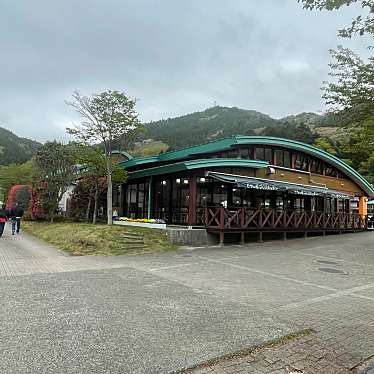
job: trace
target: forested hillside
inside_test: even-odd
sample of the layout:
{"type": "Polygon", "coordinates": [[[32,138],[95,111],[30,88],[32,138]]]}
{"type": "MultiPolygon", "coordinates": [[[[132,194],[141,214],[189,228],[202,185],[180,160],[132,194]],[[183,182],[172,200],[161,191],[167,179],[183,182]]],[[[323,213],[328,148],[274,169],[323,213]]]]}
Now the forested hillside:
{"type": "Polygon", "coordinates": [[[41,144],[35,141],[28,139],[19,137],[10,131],[0,127],[0,165],[8,165],[14,163],[23,163],[31,159],[32,155],[41,144]]]}
{"type": "Polygon", "coordinates": [[[149,123],[145,125],[146,129],[142,139],[153,139],[168,145],[170,150],[192,145],[220,138],[236,135],[265,135],[283,137],[301,141],[312,144],[319,136],[319,132],[328,132],[329,128],[337,123],[327,123],[325,117],[314,113],[303,113],[296,115],[286,117],[278,120],[274,119],[269,116],[256,111],[216,106],[201,112],[197,112],[179,117],[149,123]]]}
{"type": "Polygon", "coordinates": [[[256,130],[266,127],[273,126],[278,122],[269,116],[256,111],[216,106],[201,112],[197,112],[179,117],[153,122],[146,124],[146,130],[145,137],[159,140],[169,145],[170,149],[174,149],[192,145],[215,139],[239,134],[242,135],[254,135],[256,130]]]}

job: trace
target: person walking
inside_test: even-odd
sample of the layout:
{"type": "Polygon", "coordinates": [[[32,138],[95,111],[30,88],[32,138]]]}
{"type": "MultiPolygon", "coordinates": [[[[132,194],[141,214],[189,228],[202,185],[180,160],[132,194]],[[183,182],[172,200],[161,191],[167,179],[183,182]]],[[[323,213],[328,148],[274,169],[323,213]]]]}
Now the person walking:
{"type": "Polygon", "coordinates": [[[2,204],[0,207],[0,238],[2,237],[4,230],[5,224],[7,220],[8,216],[8,212],[7,212],[5,204],[2,204]]]}
{"type": "Polygon", "coordinates": [[[10,210],[10,219],[12,226],[12,235],[16,235],[15,234],[16,231],[18,235],[19,234],[21,225],[21,218],[22,218],[24,214],[24,210],[17,202],[16,207],[15,207],[10,210]]]}

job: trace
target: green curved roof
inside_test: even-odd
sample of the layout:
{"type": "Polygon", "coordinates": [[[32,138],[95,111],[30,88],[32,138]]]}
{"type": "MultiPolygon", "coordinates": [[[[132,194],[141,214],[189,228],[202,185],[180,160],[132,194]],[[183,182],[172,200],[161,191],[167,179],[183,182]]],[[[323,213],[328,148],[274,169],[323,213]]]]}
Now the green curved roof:
{"type": "MultiPolygon", "coordinates": [[[[300,142],[288,139],[264,136],[235,136],[228,138],[220,139],[207,143],[185,148],[180,150],[166,152],[156,156],[139,158],[135,158],[119,163],[124,168],[130,168],[134,166],[138,166],[147,164],[147,168],[153,163],[181,161],[194,155],[211,153],[219,151],[228,150],[232,147],[238,145],[251,144],[274,145],[301,151],[316,157],[325,161],[329,164],[335,167],[344,173],[360,186],[366,192],[369,197],[374,197],[374,188],[366,179],[350,166],[338,158],[327,152],[313,146],[300,142]]],[[[218,162],[224,159],[217,159],[218,162]]]]}
{"type": "Polygon", "coordinates": [[[128,173],[128,179],[132,179],[145,177],[149,176],[160,175],[178,172],[186,170],[190,170],[197,169],[213,167],[239,167],[262,168],[266,167],[270,164],[265,161],[254,160],[236,159],[230,159],[219,158],[215,159],[204,159],[192,160],[181,162],[174,163],[151,168],[149,168],[128,173]]]}

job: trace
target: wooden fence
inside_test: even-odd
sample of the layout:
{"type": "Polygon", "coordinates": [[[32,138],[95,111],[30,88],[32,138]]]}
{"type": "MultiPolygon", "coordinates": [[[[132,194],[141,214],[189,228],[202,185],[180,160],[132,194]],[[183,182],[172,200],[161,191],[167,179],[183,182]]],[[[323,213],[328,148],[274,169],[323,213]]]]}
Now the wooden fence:
{"type": "Polygon", "coordinates": [[[356,213],[332,213],[305,211],[301,212],[293,211],[286,211],[271,209],[254,209],[242,207],[240,208],[229,209],[222,207],[209,207],[205,209],[205,225],[208,231],[221,233],[220,241],[223,242],[225,232],[239,232],[243,235],[241,241],[244,241],[244,234],[247,232],[255,232],[259,233],[259,240],[262,240],[262,232],[281,232],[285,233],[290,232],[323,232],[362,231],[367,228],[367,219],[356,213]]]}

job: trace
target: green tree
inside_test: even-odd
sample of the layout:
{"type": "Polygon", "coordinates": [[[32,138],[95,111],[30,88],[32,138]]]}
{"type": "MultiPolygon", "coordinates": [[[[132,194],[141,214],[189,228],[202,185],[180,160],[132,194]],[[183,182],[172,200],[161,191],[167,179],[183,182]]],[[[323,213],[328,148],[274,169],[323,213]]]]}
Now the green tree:
{"type": "MultiPolygon", "coordinates": [[[[373,157],[374,151],[374,57],[369,57],[366,62],[349,49],[338,46],[337,50],[330,51],[334,60],[330,65],[331,71],[328,75],[332,78],[331,82],[324,82],[323,95],[331,112],[337,115],[343,120],[350,130],[350,139],[344,144],[338,148],[338,156],[349,159],[352,165],[369,179],[374,181],[374,161],[373,157]]],[[[339,37],[350,38],[354,36],[368,34],[374,37],[374,0],[298,0],[306,9],[331,10],[335,10],[355,4],[361,7],[363,12],[368,12],[352,20],[351,25],[339,31],[339,37]]]]}
{"type": "MultiPolygon", "coordinates": [[[[77,145],[75,149],[77,162],[81,165],[80,168],[79,177],[86,179],[86,185],[88,192],[88,201],[86,213],[86,220],[89,221],[92,202],[93,202],[93,216],[92,221],[95,225],[97,221],[98,201],[101,193],[108,188],[106,173],[107,172],[105,155],[103,153],[100,148],[96,147],[81,145],[77,145]]],[[[112,181],[113,185],[125,182],[127,178],[127,174],[125,170],[121,168],[116,164],[113,164],[112,169],[112,181]]]]}
{"type": "Polygon", "coordinates": [[[76,175],[76,162],[74,157],[73,146],[67,145],[55,141],[45,143],[36,153],[33,159],[33,184],[35,188],[39,193],[40,205],[45,211],[50,221],[53,222],[55,214],[58,208],[58,204],[67,189],[75,179],[76,175]]]}
{"type": "Polygon", "coordinates": [[[374,182],[374,118],[371,118],[364,121],[353,128],[349,141],[341,146],[339,150],[341,157],[349,158],[353,167],[373,182],[374,182]]]}
{"type": "Polygon", "coordinates": [[[265,129],[261,131],[261,135],[278,137],[290,139],[298,141],[301,141],[305,143],[311,144],[316,140],[317,135],[311,131],[310,127],[309,127],[303,123],[290,123],[286,121],[282,123],[275,126],[266,127],[265,129]]]}
{"type": "Polygon", "coordinates": [[[142,127],[138,119],[138,114],[135,109],[136,101],[128,98],[123,92],[109,91],[98,93],[91,96],[83,96],[76,91],[73,95],[74,101],[66,103],[75,109],[83,118],[81,125],[71,128],[67,128],[67,132],[75,137],[81,144],[96,144],[101,143],[104,148],[107,184],[107,221],[108,225],[112,225],[112,211],[113,167],[112,154],[113,146],[116,145],[121,151],[121,145],[117,142],[121,140],[122,144],[127,143],[126,138],[133,138],[133,134],[140,131],[142,127]]]}
{"type": "Polygon", "coordinates": [[[331,71],[329,75],[333,78],[332,82],[325,82],[323,89],[326,103],[334,113],[338,114],[343,118],[345,117],[349,120],[360,121],[374,116],[374,57],[370,57],[366,63],[357,55],[349,49],[339,46],[336,51],[331,51],[334,61],[330,63],[331,71]]]}
{"type": "Polygon", "coordinates": [[[315,141],[314,145],[319,148],[332,154],[335,155],[337,154],[337,150],[336,149],[327,138],[319,138],[315,141]]]}
{"type": "Polygon", "coordinates": [[[314,10],[314,9],[321,10],[326,10],[330,11],[337,10],[345,6],[349,6],[353,4],[356,4],[361,7],[363,11],[369,13],[364,15],[360,15],[353,19],[350,26],[340,30],[338,35],[342,37],[349,38],[356,34],[361,35],[368,33],[374,34],[374,19],[373,15],[374,11],[374,0],[298,0],[299,3],[302,3],[305,9],[314,10]]]}

